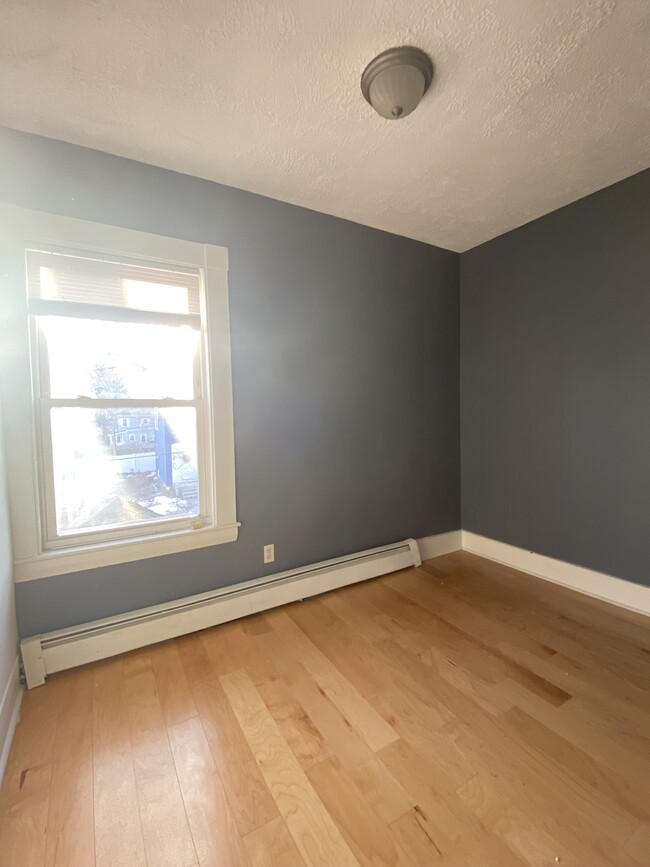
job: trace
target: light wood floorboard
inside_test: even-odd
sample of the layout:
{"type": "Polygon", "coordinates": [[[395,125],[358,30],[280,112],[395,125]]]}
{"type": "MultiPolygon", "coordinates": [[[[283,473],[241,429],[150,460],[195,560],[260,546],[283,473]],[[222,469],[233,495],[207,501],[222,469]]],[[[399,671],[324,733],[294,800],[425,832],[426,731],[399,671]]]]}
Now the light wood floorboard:
{"type": "Polygon", "coordinates": [[[650,621],[461,551],[410,569],[59,675],[26,694],[0,795],[0,862],[3,867],[389,867],[441,865],[445,867],[551,867],[648,867],[650,863],[650,621]]]}

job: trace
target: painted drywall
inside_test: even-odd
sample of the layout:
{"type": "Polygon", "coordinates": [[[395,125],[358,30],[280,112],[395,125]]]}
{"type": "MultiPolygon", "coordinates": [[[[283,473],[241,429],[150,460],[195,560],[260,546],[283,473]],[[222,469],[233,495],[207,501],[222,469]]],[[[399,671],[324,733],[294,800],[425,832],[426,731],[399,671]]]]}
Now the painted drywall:
{"type": "Polygon", "coordinates": [[[238,542],[185,553],[17,584],[16,599],[20,634],[24,636],[177,598],[408,537],[422,537],[460,528],[459,337],[458,254],[209,182],[64,143],[5,130],[0,132],[0,198],[18,205],[229,248],[233,377],[238,513],[242,525],[238,542]],[[276,562],[263,566],[262,546],[275,543],[276,562]]]}
{"type": "Polygon", "coordinates": [[[6,125],[207,178],[455,250],[465,250],[645,168],[650,145],[650,123],[647,56],[650,31],[647,0],[353,0],[211,0],[133,0],[129,2],[67,2],[52,0],[2,0],[2,50],[0,54],[0,114],[6,125]],[[364,100],[359,86],[362,69],[379,51],[405,43],[429,51],[435,66],[434,82],[414,114],[396,121],[384,121],[364,100]]]}
{"type": "Polygon", "coordinates": [[[650,196],[650,171],[646,171],[461,255],[461,366],[462,514],[464,530],[642,584],[650,584],[650,196]]]}
{"type": "Polygon", "coordinates": [[[4,763],[12,724],[18,687],[18,671],[17,667],[18,647],[14,599],[14,587],[6,478],[2,410],[0,405],[0,782],[4,769],[4,763]]]}

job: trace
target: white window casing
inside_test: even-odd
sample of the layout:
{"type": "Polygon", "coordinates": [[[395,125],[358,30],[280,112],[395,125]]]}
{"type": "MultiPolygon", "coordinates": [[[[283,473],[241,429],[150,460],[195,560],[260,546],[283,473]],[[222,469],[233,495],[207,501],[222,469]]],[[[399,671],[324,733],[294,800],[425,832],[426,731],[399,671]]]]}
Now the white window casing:
{"type": "MultiPolygon", "coordinates": [[[[219,544],[237,540],[239,526],[236,515],[234,443],[228,292],[228,250],[223,247],[201,244],[0,204],[0,277],[2,288],[0,367],[0,386],[4,403],[10,503],[16,581],[24,581],[219,544]],[[47,512],[53,481],[48,478],[48,456],[52,452],[39,418],[39,387],[38,352],[30,350],[30,338],[25,251],[36,248],[125,257],[144,264],[168,265],[197,270],[201,276],[201,354],[202,405],[197,417],[200,517],[89,533],[79,538],[54,540],[47,512]]],[[[165,406],[165,401],[132,401],[140,406],[147,403],[165,406]]],[[[37,332],[32,320],[31,329],[32,350],[37,332]]],[[[129,421],[119,423],[120,430],[129,431],[129,421]]],[[[115,442],[128,440],[123,434],[116,434],[115,442]]],[[[46,313],[48,302],[39,300],[46,313]]],[[[82,397],[74,405],[83,406],[82,397]]]]}

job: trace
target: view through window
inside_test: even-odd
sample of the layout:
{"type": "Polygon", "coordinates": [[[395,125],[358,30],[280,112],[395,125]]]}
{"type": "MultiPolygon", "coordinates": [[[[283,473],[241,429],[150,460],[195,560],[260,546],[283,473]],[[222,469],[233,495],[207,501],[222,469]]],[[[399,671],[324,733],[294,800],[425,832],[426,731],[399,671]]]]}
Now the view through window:
{"type": "Polygon", "coordinates": [[[67,253],[28,250],[27,261],[30,309],[35,324],[44,473],[50,539],[93,532],[132,529],[144,524],[199,518],[201,511],[201,469],[200,465],[203,401],[201,374],[200,274],[67,253]]]}

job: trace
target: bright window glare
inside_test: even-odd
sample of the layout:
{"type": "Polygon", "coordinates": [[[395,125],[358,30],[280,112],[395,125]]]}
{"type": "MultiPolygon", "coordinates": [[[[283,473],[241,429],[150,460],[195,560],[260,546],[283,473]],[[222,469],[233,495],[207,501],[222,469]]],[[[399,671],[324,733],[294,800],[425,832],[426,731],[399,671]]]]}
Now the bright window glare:
{"type": "Polygon", "coordinates": [[[57,532],[63,534],[194,516],[199,514],[196,414],[194,407],[160,408],[156,407],[84,409],[63,407],[51,409],[52,448],[57,532]],[[117,431],[138,431],[134,443],[117,431]],[[146,442],[142,442],[140,431],[147,429],[146,442]]]}
{"type": "Polygon", "coordinates": [[[151,311],[167,313],[187,314],[189,310],[188,288],[123,278],[122,284],[125,290],[128,307],[151,311]]]}
{"type": "Polygon", "coordinates": [[[40,296],[44,299],[57,299],[59,296],[59,292],[55,276],[53,270],[47,267],[41,266],[39,270],[40,296]]]}
{"type": "Polygon", "coordinates": [[[192,399],[194,395],[194,361],[198,348],[199,332],[186,326],[166,326],[68,318],[51,316],[38,319],[47,343],[50,373],[50,393],[53,398],[73,398],[84,396],[101,398],[192,399]]]}

